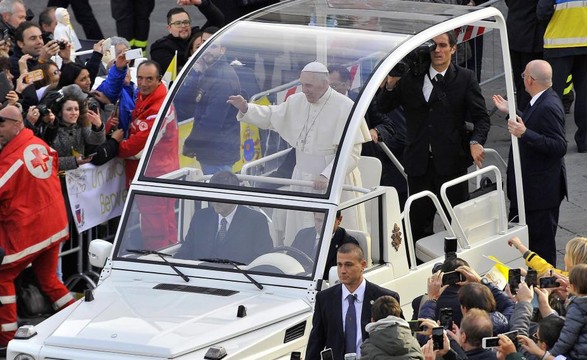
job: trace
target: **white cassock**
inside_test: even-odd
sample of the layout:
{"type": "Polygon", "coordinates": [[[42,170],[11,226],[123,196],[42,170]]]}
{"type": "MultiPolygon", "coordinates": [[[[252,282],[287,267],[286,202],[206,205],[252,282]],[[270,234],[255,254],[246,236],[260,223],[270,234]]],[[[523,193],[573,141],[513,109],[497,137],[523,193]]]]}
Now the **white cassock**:
{"type": "MultiPolygon", "coordinates": [[[[294,147],[296,152],[296,165],[291,179],[312,181],[321,175],[330,179],[337,149],[353,103],[349,98],[329,88],[316,103],[309,103],[303,93],[297,93],[288,97],[286,101],[278,105],[264,106],[249,103],[247,113],[238,113],[237,119],[254,125],[263,129],[275,129],[281,137],[294,147]]],[[[364,121],[356,136],[351,158],[347,166],[345,184],[357,186],[361,186],[360,172],[357,167],[363,142],[371,141],[368,128],[364,121]]],[[[314,226],[313,213],[304,213],[288,211],[286,218],[285,233],[285,245],[290,245],[299,229],[314,226]]],[[[364,213],[360,207],[355,207],[344,212],[344,226],[351,229],[366,229],[366,224],[364,213]]],[[[310,187],[291,186],[291,190],[305,192],[319,192],[310,187]]],[[[356,196],[353,192],[343,191],[341,202],[356,196]]]]}

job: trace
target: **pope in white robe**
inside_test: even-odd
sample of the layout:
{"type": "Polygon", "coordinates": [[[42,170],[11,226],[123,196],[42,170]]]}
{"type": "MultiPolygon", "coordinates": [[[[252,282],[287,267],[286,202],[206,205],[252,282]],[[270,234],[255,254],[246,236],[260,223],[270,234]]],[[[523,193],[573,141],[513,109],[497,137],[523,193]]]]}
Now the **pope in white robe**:
{"type": "MultiPolygon", "coordinates": [[[[353,103],[351,99],[333,90],[329,85],[327,68],[322,63],[314,62],[305,66],[300,75],[300,81],[302,85],[302,92],[291,95],[282,104],[266,106],[249,103],[240,96],[229,97],[229,102],[239,109],[237,119],[254,125],[260,128],[276,130],[296,151],[296,165],[291,179],[312,181],[315,187],[291,186],[291,190],[296,191],[322,193],[327,187],[331,176],[335,156],[353,103]]],[[[368,129],[364,121],[355,137],[352,155],[347,167],[345,184],[357,186],[361,186],[360,174],[357,166],[360,156],[362,143],[372,140],[368,129]]],[[[299,229],[314,225],[313,213],[307,213],[288,211],[286,218],[284,245],[290,245],[299,229]]],[[[359,206],[344,211],[345,227],[353,229],[366,229],[364,212],[359,206]]],[[[356,196],[353,192],[343,191],[341,202],[356,196]]]]}

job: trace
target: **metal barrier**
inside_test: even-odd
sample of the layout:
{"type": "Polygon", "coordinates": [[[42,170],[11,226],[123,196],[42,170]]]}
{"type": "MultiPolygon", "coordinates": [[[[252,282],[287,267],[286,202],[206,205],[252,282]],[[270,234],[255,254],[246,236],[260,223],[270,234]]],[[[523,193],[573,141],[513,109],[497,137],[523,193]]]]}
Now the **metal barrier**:
{"type": "Polygon", "coordinates": [[[73,214],[69,214],[69,225],[70,239],[64,243],[59,255],[62,261],[65,256],[76,254],[76,272],[63,281],[66,286],[70,291],[75,289],[80,282],[88,289],[92,289],[96,287],[99,276],[99,274],[92,269],[86,256],[88,246],[90,241],[97,238],[100,238],[108,241],[113,240],[116,233],[116,227],[111,224],[117,221],[111,220],[79,234],[72,218],[73,214]]]}

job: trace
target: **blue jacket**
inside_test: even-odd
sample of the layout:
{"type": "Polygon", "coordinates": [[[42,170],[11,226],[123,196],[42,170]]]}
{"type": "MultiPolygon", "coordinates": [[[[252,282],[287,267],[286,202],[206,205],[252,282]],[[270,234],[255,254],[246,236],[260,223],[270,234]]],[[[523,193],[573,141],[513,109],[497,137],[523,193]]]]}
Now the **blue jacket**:
{"type": "Polygon", "coordinates": [[[194,118],[193,127],[184,144],[184,152],[195,154],[198,161],[208,164],[218,165],[223,164],[232,164],[240,159],[240,125],[236,118],[238,110],[226,102],[229,96],[241,94],[239,79],[234,69],[229,65],[224,57],[220,57],[216,62],[205,70],[203,74],[197,72],[194,83],[196,86],[193,99],[190,108],[194,110],[193,114],[194,118]]]}
{"type": "Polygon", "coordinates": [[[105,80],[95,89],[105,94],[113,104],[119,101],[119,128],[123,129],[125,133],[124,138],[128,138],[128,133],[133,111],[135,107],[136,90],[133,82],[127,85],[124,82],[128,68],[120,69],[112,65],[105,80]]]}

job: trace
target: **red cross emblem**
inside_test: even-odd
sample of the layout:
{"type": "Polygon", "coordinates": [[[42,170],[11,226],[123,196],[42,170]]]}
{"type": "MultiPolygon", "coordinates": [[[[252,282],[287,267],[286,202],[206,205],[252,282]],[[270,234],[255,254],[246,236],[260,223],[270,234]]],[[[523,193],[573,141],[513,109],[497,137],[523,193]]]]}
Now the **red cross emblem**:
{"type": "Polygon", "coordinates": [[[36,148],[32,150],[34,157],[31,161],[32,166],[35,168],[39,166],[41,166],[42,171],[45,172],[48,170],[47,161],[49,160],[49,156],[43,153],[38,149],[40,148],[36,148]]]}

